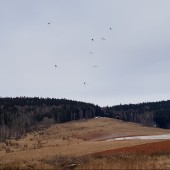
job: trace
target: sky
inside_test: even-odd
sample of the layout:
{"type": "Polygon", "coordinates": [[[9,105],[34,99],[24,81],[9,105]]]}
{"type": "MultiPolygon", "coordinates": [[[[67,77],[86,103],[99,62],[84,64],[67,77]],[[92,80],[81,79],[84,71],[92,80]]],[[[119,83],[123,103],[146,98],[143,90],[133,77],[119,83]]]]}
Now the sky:
{"type": "Polygon", "coordinates": [[[14,0],[0,0],[0,97],[17,97],[21,96],[34,97],[38,97],[63,98],[91,103],[103,106],[111,106],[121,104],[148,102],[166,100],[170,99],[170,21],[170,0],[14,0]]]}

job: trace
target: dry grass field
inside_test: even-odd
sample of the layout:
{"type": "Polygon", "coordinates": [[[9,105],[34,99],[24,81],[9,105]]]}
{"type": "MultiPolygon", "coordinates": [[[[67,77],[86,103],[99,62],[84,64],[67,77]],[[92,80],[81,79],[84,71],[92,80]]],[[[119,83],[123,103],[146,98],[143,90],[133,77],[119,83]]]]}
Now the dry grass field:
{"type": "MultiPolygon", "coordinates": [[[[17,140],[8,140],[4,143],[0,143],[0,169],[11,169],[15,168],[22,169],[56,169],[54,168],[63,169],[61,168],[70,169],[134,169],[146,169],[150,167],[159,169],[162,168],[170,168],[170,162],[168,161],[170,157],[168,153],[164,154],[164,153],[154,155],[149,155],[144,153],[139,155],[138,153],[130,154],[127,152],[123,154],[121,152],[118,156],[112,155],[95,155],[93,154],[109,150],[119,149],[129,147],[138,147],[148,143],[152,146],[156,142],[160,142],[161,140],[139,140],[105,141],[108,139],[113,139],[117,137],[135,136],[144,135],[153,135],[170,134],[169,130],[147,127],[141,125],[108,118],[95,118],[87,120],[75,121],[59,124],[55,124],[47,129],[42,130],[29,133],[17,140]]],[[[166,143],[168,146],[170,143],[166,143]]]]}

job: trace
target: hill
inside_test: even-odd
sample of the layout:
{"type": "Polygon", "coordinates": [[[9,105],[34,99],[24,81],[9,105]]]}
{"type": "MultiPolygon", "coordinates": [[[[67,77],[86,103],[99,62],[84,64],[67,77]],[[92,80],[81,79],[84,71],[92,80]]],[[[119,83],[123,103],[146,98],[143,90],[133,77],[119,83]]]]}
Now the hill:
{"type": "MultiPolygon", "coordinates": [[[[131,140],[123,140],[119,141],[115,140],[107,140],[110,139],[114,139],[118,137],[142,135],[155,135],[168,134],[170,130],[150,127],[145,127],[139,124],[108,118],[97,117],[99,118],[86,119],[78,120],[64,123],[54,124],[48,128],[37,131],[27,133],[17,140],[13,139],[8,140],[0,143],[0,169],[4,168],[9,169],[12,167],[16,166],[16,169],[39,169],[60,169],[59,166],[63,167],[77,163],[83,166],[83,164],[93,161],[98,161],[102,162],[98,159],[103,157],[99,157],[97,159],[90,156],[96,153],[102,153],[106,151],[111,150],[112,153],[115,148],[117,150],[122,148],[137,147],[143,146],[143,144],[148,144],[152,145],[152,143],[158,142],[161,140],[141,140],[137,139],[131,140]]],[[[127,158],[124,158],[124,163],[128,163],[127,158]]],[[[110,170],[111,166],[111,158],[109,158],[110,170]]],[[[96,166],[96,167],[92,169],[102,169],[96,166]]],[[[138,157],[135,157],[136,161],[138,160],[138,157]]],[[[69,169],[67,166],[65,169],[69,169]]],[[[85,168],[89,170],[89,167],[85,168]]],[[[131,162],[133,166],[134,163],[131,162]]]]}
{"type": "Polygon", "coordinates": [[[36,97],[32,98],[22,97],[18,97],[16,98],[0,98],[0,128],[1,132],[0,135],[0,139],[3,140],[9,138],[17,138],[21,136],[26,132],[32,131],[38,128],[44,128],[49,126],[54,123],[60,123],[69,121],[73,120],[86,119],[94,117],[97,115],[101,115],[102,111],[100,107],[89,103],[87,103],[75,101],[63,99],[38,98],[36,97]]]}
{"type": "Polygon", "coordinates": [[[170,128],[170,100],[166,101],[145,103],[124,105],[119,105],[111,107],[100,107],[100,106],[88,103],[70,100],[62,99],[39,98],[37,97],[32,98],[24,97],[18,97],[14,98],[0,98],[0,137],[1,141],[11,138],[19,138],[25,133],[49,127],[53,124],[58,123],[62,123],[74,120],[79,120],[92,118],[100,116],[102,117],[117,118],[126,121],[134,122],[142,124],[146,126],[165,128],[170,128]]]}

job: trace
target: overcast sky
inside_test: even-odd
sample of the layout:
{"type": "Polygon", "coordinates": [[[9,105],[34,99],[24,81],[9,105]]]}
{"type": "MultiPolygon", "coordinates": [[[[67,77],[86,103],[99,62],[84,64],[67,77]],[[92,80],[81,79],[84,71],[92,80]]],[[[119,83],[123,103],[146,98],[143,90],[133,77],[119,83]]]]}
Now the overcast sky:
{"type": "Polygon", "coordinates": [[[0,0],[0,97],[7,97],[25,96],[32,97],[46,97],[63,98],[93,103],[101,106],[121,104],[138,103],[142,102],[166,100],[170,99],[170,0],[0,0]],[[105,40],[100,39],[105,37],[105,40]],[[94,39],[93,43],[91,39],[94,39]]]}

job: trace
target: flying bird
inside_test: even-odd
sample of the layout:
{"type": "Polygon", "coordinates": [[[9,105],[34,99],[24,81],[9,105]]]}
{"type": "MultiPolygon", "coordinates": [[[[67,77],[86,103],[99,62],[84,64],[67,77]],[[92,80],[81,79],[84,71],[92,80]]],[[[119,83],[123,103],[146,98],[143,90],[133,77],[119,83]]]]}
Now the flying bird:
{"type": "Polygon", "coordinates": [[[95,39],[91,39],[93,43],[94,40],[95,39]]]}
{"type": "Polygon", "coordinates": [[[109,29],[112,30],[111,26],[109,29]]]}
{"type": "Polygon", "coordinates": [[[95,68],[99,66],[95,65],[92,67],[96,67],[95,68]]]}
{"type": "Polygon", "coordinates": [[[105,38],[101,38],[101,40],[107,40],[105,38]]]}
{"type": "Polygon", "coordinates": [[[84,82],[84,85],[86,85],[86,82],[84,82]]]}
{"type": "Polygon", "coordinates": [[[89,54],[94,54],[94,53],[90,51],[89,54]]]}
{"type": "Polygon", "coordinates": [[[57,65],[55,65],[55,68],[57,68],[57,65]]]}
{"type": "Polygon", "coordinates": [[[48,25],[52,23],[50,22],[48,22],[48,25]]]}

